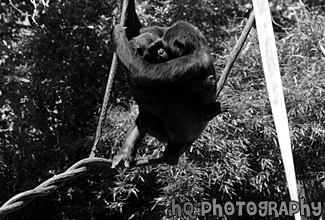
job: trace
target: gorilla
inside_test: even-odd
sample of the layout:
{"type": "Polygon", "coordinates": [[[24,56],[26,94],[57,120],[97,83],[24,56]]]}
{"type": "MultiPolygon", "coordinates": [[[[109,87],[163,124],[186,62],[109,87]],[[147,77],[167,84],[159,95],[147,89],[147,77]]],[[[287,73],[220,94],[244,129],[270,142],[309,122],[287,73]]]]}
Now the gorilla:
{"type": "Polygon", "coordinates": [[[212,58],[209,52],[207,41],[201,32],[188,22],[180,21],[169,27],[151,27],[142,29],[139,35],[129,41],[122,25],[116,25],[113,30],[112,36],[116,49],[117,56],[129,71],[129,83],[136,102],[139,107],[139,114],[127,133],[123,147],[113,158],[112,169],[124,160],[124,164],[127,168],[134,158],[138,148],[145,134],[149,134],[161,141],[168,143],[163,155],[165,162],[170,165],[177,165],[180,156],[200,135],[210,120],[220,113],[227,111],[227,107],[216,101],[216,74],[212,58]]]}

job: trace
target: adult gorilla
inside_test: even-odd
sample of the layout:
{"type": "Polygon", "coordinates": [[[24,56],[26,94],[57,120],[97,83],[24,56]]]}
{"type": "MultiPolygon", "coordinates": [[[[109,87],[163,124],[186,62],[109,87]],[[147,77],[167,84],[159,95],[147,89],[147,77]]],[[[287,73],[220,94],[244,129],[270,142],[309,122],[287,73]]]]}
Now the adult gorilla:
{"type": "Polygon", "coordinates": [[[166,162],[171,165],[177,164],[180,156],[199,136],[206,126],[208,121],[218,114],[225,110],[216,100],[216,75],[212,59],[209,53],[206,39],[194,26],[186,22],[179,22],[168,28],[162,28],[163,36],[149,45],[147,49],[149,56],[155,57],[159,48],[165,51],[169,60],[161,63],[159,62],[150,63],[138,55],[134,51],[134,44],[129,42],[125,34],[125,29],[120,25],[115,26],[113,32],[113,39],[116,46],[116,52],[120,60],[127,68],[130,72],[130,86],[135,99],[139,106],[139,114],[137,118],[130,128],[126,136],[124,145],[118,154],[114,156],[112,167],[114,167],[124,160],[126,166],[134,159],[138,146],[146,133],[151,134],[159,140],[168,143],[163,156],[166,162]]]}

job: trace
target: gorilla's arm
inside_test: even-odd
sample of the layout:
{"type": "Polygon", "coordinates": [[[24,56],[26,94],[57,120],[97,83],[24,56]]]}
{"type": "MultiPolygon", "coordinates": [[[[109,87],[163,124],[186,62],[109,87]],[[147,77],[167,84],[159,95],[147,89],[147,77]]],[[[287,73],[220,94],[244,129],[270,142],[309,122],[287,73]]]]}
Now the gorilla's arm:
{"type": "Polygon", "coordinates": [[[162,37],[167,29],[169,28],[167,27],[151,26],[143,28],[141,28],[140,33],[140,34],[148,32],[156,35],[160,37],[162,37]]]}
{"type": "Polygon", "coordinates": [[[162,86],[164,87],[181,85],[194,82],[198,80],[201,80],[212,75],[213,77],[215,72],[213,64],[206,48],[201,48],[196,50],[191,54],[170,60],[164,63],[149,63],[136,55],[133,51],[127,38],[126,37],[124,28],[120,25],[115,25],[113,32],[113,39],[116,46],[116,52],[119,58],[131,73],[131,78],[135,85],[157,87],[162,86]]]}
{"type": "Polygon", "coordinates": [[[135,9],[135,1],[133,0],[129,0],[127,10],[125,23],[124,25],[129,28],[126,31],[126,35],[128,39],[131,39],[133,37],[138,36],[141,28],[141,24],[139,20],[138,16],[135,9]]]}

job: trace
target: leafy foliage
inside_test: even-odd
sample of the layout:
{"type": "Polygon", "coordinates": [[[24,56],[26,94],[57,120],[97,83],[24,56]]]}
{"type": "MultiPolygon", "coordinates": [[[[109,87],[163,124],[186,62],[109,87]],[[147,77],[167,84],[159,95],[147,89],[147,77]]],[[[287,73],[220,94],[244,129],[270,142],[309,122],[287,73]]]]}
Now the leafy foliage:
{"type": "MultiPolygon", "coordinates": [[[[38,1],[36,6],[27,1],[1,1],[0,20],[0,85],[0,199],[1,204],[12,195],[31,188],[80,159],[88,156],[106,83],[112,52],[109,32],[116,14],[116,2],[108,0],[71,0],[65,1],[51,0],[47,6],[38,1]]],[[[170,219],[171,198],[178,203],[189,201],[195,204],[214,199],[219,203],[230,201],[256,201],[269,200],[280,201],[289,200],[278,143],[266,90],[255,31],[253,29],[219,99],[228,103],[231,111],[212,120],[200,138],[181,159],[180,164],[172,168],[166,165],[128,170],[96,170],[86,178],[80,178],[66,184],[55,194],[37,200],[23,209],[9,215],[10,219],[132,219],[170,219]]],[[[278,32],[278,50],[297,175],[304,186],[309,185],[306,197],[310,201],[319,201],[323,191],[319,184],[324,171],[324,118],[325,112],[323,99],[325,80],[323,73],[325,69],[325,58],[324,14],[321,1],[306,1],[307,5],[303,7],[294,1],[272,1],[271,7],[278,32]]],[[[243,0],[221,1],[175,1],[139,0],[136,5],[143,25],[161,24],[170,25],[179,19],[187,20],[200,28],[208,38],[216,61],[215,66],[218,72],[222,70],[243,26],[242,18],[247,16],[250,8],[250,1],[243,0]]],[[[105,129],[97,156],[112,157],[122,144],[126,130],[137,114],[137,106],[129,98],[124,75],[119,72],[115,85],[112,105],[105,122],[105,129]]],[[[164,146],[148,135],[139,153],[138,159],[161,157],[164,146]]],[[[199,213],[199,207],[195,207],[195,214],[199,213]]],[[[203,219],[215,219],[212,215],[203,219]]]]}

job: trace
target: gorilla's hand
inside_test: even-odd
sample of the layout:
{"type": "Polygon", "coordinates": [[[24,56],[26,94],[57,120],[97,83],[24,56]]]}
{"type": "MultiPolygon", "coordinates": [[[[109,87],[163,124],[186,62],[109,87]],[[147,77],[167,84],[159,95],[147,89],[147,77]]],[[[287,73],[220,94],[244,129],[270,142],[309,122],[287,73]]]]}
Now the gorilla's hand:
{"type": "Polygon", "coordinates": [[[114,42],[117,42],[120,38],[121,36],[126,34],[125,29],[127,28],[125,27],[124,27],[120,24],[118,24],[114,26],[112,32],[112,38],[114,42]]]}
{"type": "Polygon", "coordinates": [[[122,162],[120,161],[124,161],[124,165],[125,167],[129,167],[130,163],[134,160],[134,158],[129,151],[123,150],[120,151],[114,156],[111,168],[114,168],[122,162]]]}

